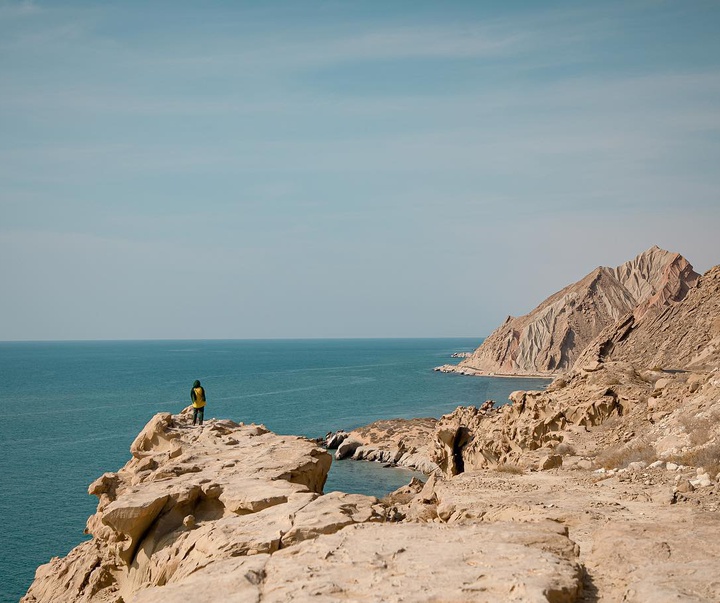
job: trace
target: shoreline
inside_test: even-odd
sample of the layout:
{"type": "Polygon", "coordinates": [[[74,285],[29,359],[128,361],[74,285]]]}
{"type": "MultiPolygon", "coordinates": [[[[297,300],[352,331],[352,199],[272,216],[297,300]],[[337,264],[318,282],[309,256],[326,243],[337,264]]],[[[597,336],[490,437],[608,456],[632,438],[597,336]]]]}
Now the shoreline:
{"type": "Polygon", "coordinates": [[[457,365],[451,365],[445,364],[433,368],[433,372],[438,372],[446,374],[456,374],[461,376],[476,377],[505,378],[545,379],[552,381],[563,373],[545,374],[531,374],[501,373],[503,374],[485,372],[474,369],[469,369],[475,372],[465,372],[466,369],[457,370],[461,366],[457,365]]]}
{"type": "MultiPolygon", "coordinates": [[[[445,560],[475,555],[477,541],[490,542],[498,565],[482,587],[502,601],[510,579],[502,571],[534,578],[522,582],[525,589],[538,585],[538,599],[548,589],[567,593],[566,601],[578,601],[595,587],[604,600],[616,600],[636,591],[635,603],[662,595],[676,595],[699,583],[704,591],[700,601],[715,600],[714,580],[718,567],[717,479],[697,468],[661,460],[625,463],[619,458],[601,460],[592,453],[600,439],[621,445],[624,426],[600,427],[616,414],[636,429],[645,421],[641,407],[626,405],[622,414],[614,404],[587,407],[577,396],[618,380],[610,365],[585,377],[580,375],[560,393],[518,392],[511,397],[510,408],[462,407],[442,418],[383,420],[354,432],[364,436],[363,455],[392,450],[437,462],[438,471],[429,472],[426,481],[414,480],[383,498],[323,490],[332,460],[307,437],[274,434],[262,426],[212,419],[199,429],[190,429],[188,408],[178,415],[157,414],[132,443],[130,461],[116,473],[105,473],[89,486],[100,504],[87,523],[94,538],[40,568],[23,602],[132,600],[138,603],[193,601],[192,594],[211,586],[226,594],[242,591],[249,599],[263,600],[263,593],[319,589],[330,601],[341,593],[353,598],[354,568],[362,565],[362,577],[376,585],[390,570],[415,581],[432,573],[440,549],[445,560]],[[498,431],[533,434],[533,441],[516,442],[524,449],[518,457],[497,455],[498,431]],[[536,429],[560,410],[583,430],[561,425],[547,432],[536,429]],[[665,553],[659,575],[648,546],[665,553]],[[612,557],[617,549],[634,569],[630,573],[612,557]],[[708,539],[702,551],[696,545],[700,533],[708,539]],[[684,575],[689,558],[694,573],[684,575]],[[455,472],[458,454],[465,465],[455,472]],[[430,446],[413,449],[422,439],[430,446]],[[380,555],[383,562],[366,569],[380,555]],[[333,580],[316,580],[317,572],[333,580]]],[[[658,384],[627,382],[622,387],[661,395],[679,413],[689,377],[679,373],[658,384]]],[[[441,596],[474,578],[473,565],[457,564],[448,583],[427,582],[422,590],[441,596]]],[[[718,391],[720,383],[710,376],[694,391],[693,409],[718,391]]],[[[407,583],[384,581],[380,600],[407,593],[407,583]]],[[[490,563],[482,552],[478,562],[490,563]]]]}

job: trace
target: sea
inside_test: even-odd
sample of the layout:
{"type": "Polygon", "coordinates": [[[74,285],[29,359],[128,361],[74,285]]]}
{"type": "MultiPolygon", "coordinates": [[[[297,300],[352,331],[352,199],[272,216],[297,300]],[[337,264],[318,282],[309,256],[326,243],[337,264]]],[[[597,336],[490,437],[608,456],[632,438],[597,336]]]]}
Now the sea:
{"type": "MultiPolygon", "coordinates": [[[[544,389],[547,379],[473,378],[435,372],[432,367],[450,362],[452,352],[472,351],[483,340],[479,338],[432,339],[272,340],[36,342],[0,342],[0,374],[3,410],[0,425],[0,603],[17,602],[31,584],[37,566],[64,554],[88,537],[83,532],[87,517],[95,512],[97,500],[86,492],[89,484],[104,472],[119,470],[129,458],[129,446],[143,426],[157,412],[179,412],[190,403],[189,391],[196,378],[205,386],[208,401],[205,416],[262,424],[276,433],[316,437],[341,429],[347,430],[384,418],[439,417],[461,405],[478,405],[489,399],[504,404],[513,389],[544,389]]],[[[367,462],[334,461],[324,491],[338,490],[382,496],[408,482],[414,473],[367,462]]]]}

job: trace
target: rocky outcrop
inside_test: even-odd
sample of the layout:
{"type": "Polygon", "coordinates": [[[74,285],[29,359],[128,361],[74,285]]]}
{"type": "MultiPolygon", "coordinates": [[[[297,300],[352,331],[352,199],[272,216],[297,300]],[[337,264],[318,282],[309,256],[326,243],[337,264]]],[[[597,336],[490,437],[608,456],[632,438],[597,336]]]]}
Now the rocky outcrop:
{"type": "MultiPolygon", "coordinates": [[[[377,602],[446,600],[479,601],[512,600],[572,602],[582,590],[582,570],[574,544],[563,527],[549,521],[523,525],[502,524],[462,526],[428,525],[420,518],[408,518],[372,497],[338,492],[321,494],[331,457],[307,439],[274,435],[261,426],[246,426],[223,420],[211,420],[201,427],[191,427],[189,412],[176,416],[156,414],[132,445],[133,458],[119,472],[103,474],[88,489],[99,498],[98,510],[87,522],[93,538],[72,550],[67,556],[40,567],[23,603],[53,602],[122,603],[168,603],[322,601],[370,601],[377,602]]],[[[432,480],[418,506],[434,497],[432,480]]]]}
{"type": "Polygon", "coordinates": [[[598,337],[571,369],[556,378],[545,391],[513,392],[509,406],[462,407],[438,421],[428,419],[383,421],[334,438],[339,450],[395,459],[413,450],[439,468],[423,483],[417,479],[382,500],[337,492],[321,494],[331,457],[307,439],[274,435],[262,427],[210,420],[202,429],[190,427],[189,415],[158,414],[132,443],[132,459],[117,473],[105,473],[89,487],[100,502],[87,527],[93,538],[39,569],[24,602],[193,603],[216,601],[532,601],[569,602],[720,601],[720,335],[720,267],[714,267],[679,302],[636,309],[598,337]]]}
{"type": "Polygon", "coordinates": [[[653,247],[632,260],[615,268],[599,267],[579,281],[552,295],[527,315],[518,318],[510,317],[484,341],[472,356],[455,365],[445,365],[435,370],[471,375],[490,375],[551,376],[569,369],[583,351],[603,329],[614,324],[624,316],[632,313],[636,321],[653,308],[661,308],[683,299],[695,284],[699,276],[681,255],[653,247]]]}
{"type": "Polygon", "coordinates": [[[307,602],[365,601],[375,603],[410,601],[547,601],[562,603],[575,601],[582,588],[582,576],[573,545],[563,528],[548,522],[535,525],[479,525],[458,529],[446,526],[411,524],[379,526],[355,525],[329,536],[306,542],[273,554],[227,560],[210,569],[211,575],[204,577],[206,570],[184,583],[145,590],[135,603],[145,603],[218,601],[307,602]],[[209,582],[213,585],[212,593],[203,593],[209,582]]]}
{"type": "MultiPolygon", "coordinates": [[[[559,469],[526,473],[500,470],[469,471],[448,479],[437,479],[424,485],[404,487],[389,497],[395,511],[409,521],[470,530],[476,526],[498,527],[512,534],[526,527],[538,528],[555,525],[557,540],[549,541],[547,533],[537,537],[562,559],[571,560],[575,554],[583,567],[582,592],[573,594],[569,589],[555,600],[612,602],[681,601],[714,602],[720,600],[720,586],[716,578],[720,565],[720,522],[717,518],[719,487],[716,483],[682,495],[676,485],[695,473],[695,468],[669,469],[656,466],[610,473],[559,469]],[[567,533],[569,540],[561,539],[567,533]]],[[[513,601],[511,594],[500,595],[458,598],[462,600],[513,601]]],[[[536,600],[520,591],[516,600],[536,600]]]]}
{"type": "Polygon", "coordinates": [[[375,461],[417,470],[429,474],[438,470],[437,465],[431,460],[432,444],[432,435],[435,430],[437,420],[433,418],[421,418],[417,419],[400,419],[382,420],[354,430],[348,433],[332,434],[328,437],[328,449],[337,443],[335,457],[339,459],[350,458],[357,460],[375,461]]]}
{"type": "MultiPolygon", "coordinates": [[[[168,594],[178,585],[204,583],[205,592],[217,577],[239,587],[238,593],[256,587],[260,574],[250,569],[238,576],[220,578],[224,568],[242,559],[264,556],[322,534],[330,534],[354,523],[379,521],[384,518],[384,509],[374,497],[336,493],[321,495],[332,457],[304,438],[273,435],[261,426],[239,425],[228,420],[208,421],[201,427],[193,428],[188,412],[174,417],[167,413],[155,415],[131,445],[132,458],[118,473],[106,473],[90,485],[89,492],[99,498],[97,512],[88,519],[87,530],[94,538],[73,549],[66,558],[56,558],[40,568],[23,602],[129,602],[135,600],[162,600],[142,593],[150,588],[168,586],[168,594]]],[[[248,568],[265,566],[250,558],[248,568]]]]}
{"type": "Polygon", "coordinates": [[[632,404],[627,391],[639,382],[646,390],[649,386],[639,381],[620,387],[615,376],[603,371],[579,376],[573,386],[550,392],[530,391],[514,391],[510,397],[511,404],[494,408],[491,401],[480,407],[460,407],[439,420],[436,431],[433,460],[446,475],[451,476],[470,470],[476,470],[506,464],[519,464],[535,468],[548,468],[559,463],[551,458],[555,449],[572,436],[573,430],[582,430],[602,425],[608,418],[622,416],[632,404]]]}
{"type": "Polygon", "coordinates": [[[710,465],[712,476],[720,471],[720,379],[717,366],[710,372],[637,370],[631,363],[610,361],[577,370],[556,380],[546,391],[517,391],[510,396],[511,404],[499,407],[461,407],[440,419],[437,426],[433,459],[444,475],[451,477],[469,471],[507,466],[536,470],[546,470],[558,467],[591,469],[608,466],[623,467],[634,461],[650,462],[659,459],[675,458],[696,466],[710,465]]]}
{"type": "Polygon", "coordinates": [[[573,369],[559,377],[543,392],[514,392],[510,397],[511,404],[496,409],[486,405],[481,408],[460,408],[438,421],[433,459],[446,475],[508,463],[538,468],[549,468],[558,464],[558,449],[580,446],[578,442],[586,440],[587,453],[600,449],[625,448],[628,455],[632,456],[631,446],[644,446],[656,458],[674,454],[708,456],[703,450],[720,449],[720,429],[715,427],[720,410],[715,399],[718,367],[720,363],[720,266],[709,270],[680,302],[646,308],[641,317],[629,314],[615,325],[603,331],[578,360],[573,369]]]}
{"type": "Polygon", "coordinates": [[[641,319],[634,315],[628,315],[621,321],[604,329],[579,358],[578,365],[585,366],[592,363],[610,361],[623,361],[632,363],[637,367],[671,370],[707,371],[717,367],[720,360],[720,267],[716,266],[699,278],[695,287],[688,291],[681,304],[657,305],[647,309],[641,319]]]}

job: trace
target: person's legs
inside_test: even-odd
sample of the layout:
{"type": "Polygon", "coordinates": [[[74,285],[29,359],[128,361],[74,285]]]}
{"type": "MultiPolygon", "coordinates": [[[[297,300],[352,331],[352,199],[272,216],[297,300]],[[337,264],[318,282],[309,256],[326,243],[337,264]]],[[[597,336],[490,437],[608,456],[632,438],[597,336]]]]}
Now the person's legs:
{"type": "Polygon", "coordinates": [[[199,423],[199,425],[202,425],[203,424],[204,414],[204,407],[198,409],[199,423]]]}
{"type": "Polygon", "coordinates": [[[195,408],[193,408],[193,425],[195,425],[198,417],[199,411],[201,409],[195,408]]]}

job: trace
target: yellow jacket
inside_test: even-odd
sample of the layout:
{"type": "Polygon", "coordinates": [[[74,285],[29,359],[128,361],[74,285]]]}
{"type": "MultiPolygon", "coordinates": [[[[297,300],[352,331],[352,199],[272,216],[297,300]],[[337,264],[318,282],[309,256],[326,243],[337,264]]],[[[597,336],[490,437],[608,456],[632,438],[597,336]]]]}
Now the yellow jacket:
{"type": "Polygon", "coordinates": [[[192,403],[193,408],[202,408],[206,405],[205,394],[203,387],[197,387],[192,389],[191,393],[192,403]]]}

